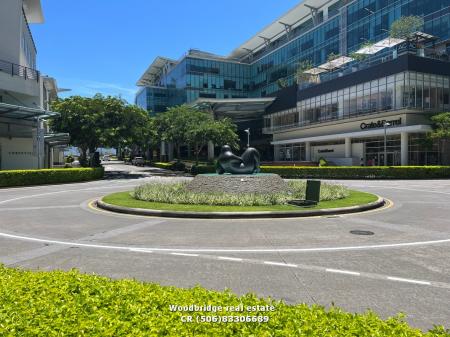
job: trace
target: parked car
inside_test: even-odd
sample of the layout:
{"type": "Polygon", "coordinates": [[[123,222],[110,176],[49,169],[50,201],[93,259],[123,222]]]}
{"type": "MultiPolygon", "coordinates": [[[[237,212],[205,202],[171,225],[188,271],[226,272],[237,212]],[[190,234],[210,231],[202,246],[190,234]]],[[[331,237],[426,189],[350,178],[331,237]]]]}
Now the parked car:
{"type": "Polygon", "coordinates": [[[102,159],[104,161],[110,161],[111,160],[109,155],[104,155],[102,159]]]}
{"type": "Polygon", "coordinates": [[[132,165],[139,166],[144,166],[145,162],[143,157],[136,157],[131,161],[132,165]]]}

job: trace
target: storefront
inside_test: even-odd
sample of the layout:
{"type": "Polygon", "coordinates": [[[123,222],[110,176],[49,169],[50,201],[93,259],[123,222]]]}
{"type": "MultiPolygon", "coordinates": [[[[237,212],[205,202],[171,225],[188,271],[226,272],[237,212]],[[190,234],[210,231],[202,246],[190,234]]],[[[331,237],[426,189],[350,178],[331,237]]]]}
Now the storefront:
{"type": "Polygon", "coordinates": [[[336,121],[274,134],[274,155],[276,161],[318,162],[322,158],[336,165],[351,166],[381,166],[386,164],[390,166],[409,165],[435,165],[440,163],[438,144],[427,140],[426,134],[432,130],[429,124],[429,115],[412,111],[407,111],[397,115],[392,113],[378,114],[373,117],[361,117],[347,121],[336,121]]]}

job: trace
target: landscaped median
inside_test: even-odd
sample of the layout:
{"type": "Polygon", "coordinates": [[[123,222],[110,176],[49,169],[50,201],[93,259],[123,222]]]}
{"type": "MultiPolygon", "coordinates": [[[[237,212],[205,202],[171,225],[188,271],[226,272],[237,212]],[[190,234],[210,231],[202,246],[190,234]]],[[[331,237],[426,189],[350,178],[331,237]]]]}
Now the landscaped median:
{"type": "Polygon", "coordinates": [[[288,204],[289,200],[296,199],[301,199],[305,197],[306,182],[300,181],[292,181],[288,183],[289,189],[286,193],[276,193],[256,194],[194,193],[188,191],[186,183],[165,184],[161,183],[152,183],[137,187],[133,192],[121,192],[108,195],[97,201],[97,206],[108,211],[140,215],[192,218],[251,218],[300,217],[326,215],[359,212],[377,208],[384,205],[384,200],[378,196],[368,193],[348,189],[340,185],[322,184],[319,204],[311,207],[299,207],[288,204]]]}
{"type": "Polygon", "coordinates": [[[0,171],[0,187],[6,187],[25,186],[49,184],[70,183],[94,180],[103,178],[104,174],[104,167],[98,168],[73,168],[53,169],[31,170],[14,170],[0,171]]]}
{"type": "Polygon", "coordinates": [[[395,337],[449,337],[450,333],[440,326],[428,332],[412,328],[399,316],[383,320],[374,313],[369,311],[363,314],[348,313],[336,307],[326,308],[317,305],[309,306],[305,304],[291,305],[269,299],[263,299],[251,294],[239,297],[228,291],[222,292],[211,291],[200,287],[189,289],[183,289],[130,280],[114,280],[104,277],[82,274],[74,270],[69,272],[55,271],[49,272],[37,271],[29,271],[7,268],[0,265],[0,336],[131,336],[135,337],[146,336],[278,336],[282,337],[301,336],[314,336],[367,337],[372,336],[395,337]],[[188,316],[192,317],[192,322],[186,322],[188,316]]]}

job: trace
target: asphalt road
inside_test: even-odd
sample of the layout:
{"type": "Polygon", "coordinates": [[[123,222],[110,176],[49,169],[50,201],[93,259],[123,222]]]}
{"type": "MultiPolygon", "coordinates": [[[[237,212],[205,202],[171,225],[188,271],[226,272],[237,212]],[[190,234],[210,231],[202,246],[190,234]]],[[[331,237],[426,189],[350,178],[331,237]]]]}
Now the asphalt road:
{"type": "Polygon", "coordinates": [[[228,288],[239,294],[252,292],[293,303],[305,302],[328,306],[333,303],[351,312],[363,312],[370,308],[385,318],[400,312],[405,312],[411,325],[427,330],[435,324],[450,325],[450,181],[339,181],[350,187],[380,195],[394,201],[390,208],[365,213],[334,217],[319,217],[303,219],[203,220],[148,218],[115,214],[93,209],[88,205],[92,200],[112,192],[131,190],[133,186],[149,181],[187,179],[160,170],[115,164],[107,166],[109,179],[86,183],[20,188],[0,189],[0,262],[10,266],[47,270],[76,268],[87,273],[93,272],[115,278],[135,278],[167,285],[190,287],[199,284],[207,288],[220,290],[228,288]],[[365,236],[350,234],[352,230],[371,230],[375,235],[365,236]]]}

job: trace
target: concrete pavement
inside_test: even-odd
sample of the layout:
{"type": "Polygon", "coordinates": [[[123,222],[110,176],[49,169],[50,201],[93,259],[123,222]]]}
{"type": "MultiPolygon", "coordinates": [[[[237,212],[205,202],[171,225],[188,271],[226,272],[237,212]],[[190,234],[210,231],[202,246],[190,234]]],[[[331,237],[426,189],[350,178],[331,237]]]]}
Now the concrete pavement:
{"type": "Polygon", "coordinates": [[[292,303],[305,302],[326,305],[336,304],[351,312],[361,312],[370,308],[386,318],[399,312],[405,312],[412,326],[428,329],[434,324],[450,325],[450,212],[448,206],[450,199],[450,181],[342,181],[338,182],[353,188],[378,194],[393,201],[394,205],[390,208],[366,213],[333,217],[320,217],[304,219],[197,220],[148,218],[107,213],[88,207],[91,200],[113,192],[130,190],[136,185],[155,180],[171,181],[185,178],[162,170],[115,164],[107,166],[107,170],[115,172],[106,180],[76,184],[4,189],[0,189],[0,262],[8,265],[51,270],[77,268],[85,272],[92,272],[117,278],[134,278],[169,285],[189,287],[199,284],[211,289],[229,288],[238,293],[254,292],[261,296],[269,296],[292,303]],[[371,236],[352,235],[351,230],[368,230],[376,233],[371,236]]]}

